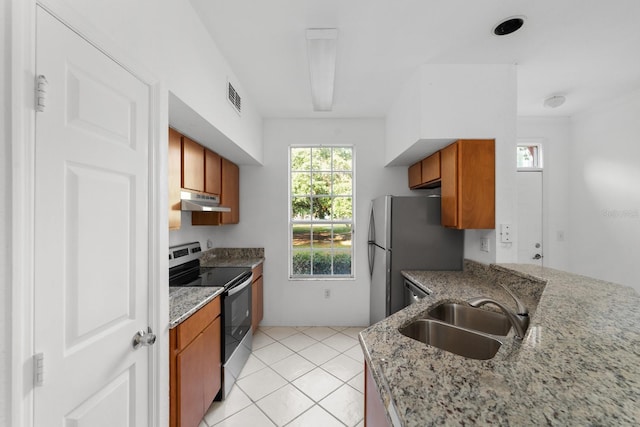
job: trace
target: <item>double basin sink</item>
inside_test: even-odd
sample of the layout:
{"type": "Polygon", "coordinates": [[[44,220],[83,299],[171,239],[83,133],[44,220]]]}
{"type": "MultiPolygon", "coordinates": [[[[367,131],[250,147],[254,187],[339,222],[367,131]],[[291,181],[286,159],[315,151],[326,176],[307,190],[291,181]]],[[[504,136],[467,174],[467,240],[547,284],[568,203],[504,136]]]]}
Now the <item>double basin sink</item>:
{"type": "Polygon", "coordinates": [[[504,314],[473,307],[468,305],[453,303],[442,303],[429,311],[427,318],[416,320],[399,330],[403,335],[449,352],[472,359],[486,360],[494,357],[503,343],[497,338],[504,338],[511,328],[511,322],[504,314]]]}

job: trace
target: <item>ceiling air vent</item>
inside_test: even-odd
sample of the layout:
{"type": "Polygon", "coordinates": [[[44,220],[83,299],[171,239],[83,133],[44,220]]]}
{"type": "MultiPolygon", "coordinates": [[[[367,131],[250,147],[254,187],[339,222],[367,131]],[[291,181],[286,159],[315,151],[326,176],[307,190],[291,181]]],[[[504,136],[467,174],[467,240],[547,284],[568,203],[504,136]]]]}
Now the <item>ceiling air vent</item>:
{"type": "Polygon", "coordinates": [[[231,84],[232,83],[228,83],[228,99],[238,113],[242,112],[241,111],[241,98],[240,96],[235,89],[231,84]]]}

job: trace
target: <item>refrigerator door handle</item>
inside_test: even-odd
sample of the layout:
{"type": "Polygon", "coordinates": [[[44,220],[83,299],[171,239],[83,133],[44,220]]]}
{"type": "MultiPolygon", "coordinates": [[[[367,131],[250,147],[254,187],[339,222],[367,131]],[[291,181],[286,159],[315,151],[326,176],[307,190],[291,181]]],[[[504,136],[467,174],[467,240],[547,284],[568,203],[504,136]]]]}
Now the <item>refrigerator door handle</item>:
{"type": "Polygon", "coordinates": [[[370,209],[370,218],[368,234],[368,260],[369,264],[370,276],[372,279],[375,259],[375,250],[374,246],[375,242],[375,230],[374,207],[373,200],[370,209]]]}
{"type": "Polygon", "coordinates": [[[370,218],[368,234],[368,241],[371,242],[375,242],[376,238],[375,233],[375,227],[374,206],[372,201],[370,212],[370,218]]]}
{"type": "Polygon", "coordinates": [[[373,241],[369,241],[368,244],[368,259],[369,265],[370,275],[371,279],[373,275],[373,270],[375,258],[375,249],[373,241]]]}

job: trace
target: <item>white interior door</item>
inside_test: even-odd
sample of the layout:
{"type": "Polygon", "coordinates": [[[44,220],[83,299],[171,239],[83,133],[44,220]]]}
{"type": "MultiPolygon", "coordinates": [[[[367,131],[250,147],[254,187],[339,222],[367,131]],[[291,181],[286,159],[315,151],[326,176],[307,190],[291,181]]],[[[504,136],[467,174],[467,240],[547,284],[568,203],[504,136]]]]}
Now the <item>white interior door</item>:
{"type": "Polygon", "coordinates": [[[44,355],[43,384],[34,388],[34,426],[148,426],[150,407],[149,385],[150,355],[148,346],[133,350],[132,339],[138,330],[146,330],[149,323],[149,228],[148,190],[149,186],[149,87],[48,13],[37,8],[36,74],[46,76],[46,110],[36,114],[35,195],[35,312],[34,317],[35,349],[44,355]]]}
{"type": "Polygon", "coordinates": [[[534,171],[518,171],[517,176],[518,198],[518,263],[543,265],[543,246],[542,201],[542,171],[538,170],[534,171]]]}

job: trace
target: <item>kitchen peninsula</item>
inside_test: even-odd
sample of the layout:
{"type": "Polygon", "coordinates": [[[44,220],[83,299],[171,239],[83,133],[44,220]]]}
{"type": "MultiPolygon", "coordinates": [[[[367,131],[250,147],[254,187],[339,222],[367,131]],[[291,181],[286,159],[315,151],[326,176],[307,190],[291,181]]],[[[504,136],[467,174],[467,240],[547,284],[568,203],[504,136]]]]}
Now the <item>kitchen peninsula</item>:
{"type": "Polygon", "coordinates": [[[511,264],[486,266],[466,260],[464,272],[404,271],[405,277],[429,290],[431,295],[363,331],[360,336],[370,379],[380,396],[388,424],[396,426],[455,425],[639,425],[640,419],[640,295],[632,288],[543,267],[511,264]],[[498,283],[506,284],[529,308],[531,321],[523,341],[515,340],[513,329],[495,356],[488,360],[474,360],[455,355],[404,336],[397,330],[425,314],[442,301],[463,302],[475,297],[488,296],[514,308],[514,302],[498,283]]]}

